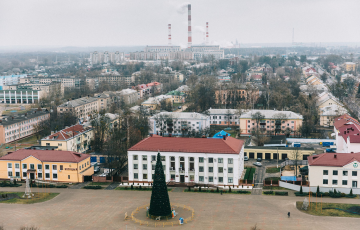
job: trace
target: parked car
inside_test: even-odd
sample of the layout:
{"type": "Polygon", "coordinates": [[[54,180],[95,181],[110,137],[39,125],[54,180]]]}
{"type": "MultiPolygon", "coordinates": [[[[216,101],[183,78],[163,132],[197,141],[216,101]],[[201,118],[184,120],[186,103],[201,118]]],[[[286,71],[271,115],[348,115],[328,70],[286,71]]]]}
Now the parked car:
{"type": "Polygon", "coordinates": [[[253,165],[260,167],[263,165],[259,162],[254,162],[253,165]]]}
{"type": "Polygon", "coordinates": [[[181,109],[182,107],[183,106],[178,106],[178,109],[181,109]]]}
{"type": "Polygon", "coordinates": [[[257,158],[257,162],[261,162],[262,160],[262,158],[257,158]]]}
{"type": "Polygon", "coordinates": [[[244,161],[248,161],[249,160],[248,156],[245,156],[244,159],[244,161]]]}

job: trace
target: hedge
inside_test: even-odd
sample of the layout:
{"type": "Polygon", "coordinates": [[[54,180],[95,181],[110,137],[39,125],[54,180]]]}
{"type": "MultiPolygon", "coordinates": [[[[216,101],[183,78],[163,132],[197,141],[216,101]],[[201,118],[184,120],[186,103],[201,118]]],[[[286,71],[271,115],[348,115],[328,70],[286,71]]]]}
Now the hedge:
{"type": "Polygon", "coordinates": [[[264,191],[263,193],[267,195],[274,194],[274,191],[264,191]]]}
{"type": "Polygon", "coordinates": [[[288,196],[288,192],[280,192],[276,191],[275,194],[276,195],[284,196],[288,196]]]}
{"type": "Polygon", "coordinates": [[[102,187],[98,185],[94,186],[86,186],[82,187],[85,189],[102,189],[102,187]]]}
{"type": "Polygon", "coordinates": [[[63,185],[59,185],[55,187],[57,188],[67,188],[68,186],[64,184],[63,185]]]}

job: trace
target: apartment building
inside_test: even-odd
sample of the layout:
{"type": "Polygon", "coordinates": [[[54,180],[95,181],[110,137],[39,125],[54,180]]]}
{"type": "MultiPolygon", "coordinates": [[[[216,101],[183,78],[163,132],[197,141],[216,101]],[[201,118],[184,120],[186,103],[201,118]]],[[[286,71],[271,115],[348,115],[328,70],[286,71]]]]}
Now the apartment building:
{"type": "Polygon", "coordinates": [[[355,71],[356,69],[356,63],[352,62],[346,62],[343,64],[343,68],[346,70],[344,71],[355,71]]]}
{"type": "Polygon", "coordinates": [[[239,126],[240,118],[240,114],[239,110],[235,109],[214,109],[210,108],[207,112],[207,113],[210,117],[210,125],[214,125],[233,126],[239,126]]]}
{"type": "Polygon", "coordinates": [[[336,142],[336,151],[341,153],[346,152],[344,153],[358,152],[360,148],[360,125],[359,121],[358,121],[347,114],[346,114],[334,119],[334,131],[336,142]]]}
{"type": "Polygon", "coordinates": [[[24,114],[25,115],[4,116],[0,118],[0,144],[8,143],[16,141],[32,135],[39,131],[36,129],[36,125],[42,122],[50,119],[50,113],[47,111],[39,111],[35,110],[24,114]]]}
{"type": "Polygon", "coordinates": [[[185,96],[187,96],[183,93],[179,91],[173,90],[175,91],[171,91],[165,95],[170,95],[172,98],[173,103],[185,103],[185,96]]]}
{"type": "Polygon", "coordinates": [[[248,88],[244,85],[240,85],[235,87],[232,87],[228,85],[219,85],[215,90],[215,103],[218,104],[231,104],[236,103],[247,100],[251,100],[254,102],[256,102],[259,96],[259,90],[257,89],[246,89],[248,88]]]}
{"type": "Polygon", "coordinates": [[[127,104],[133,104],[137,102],[139,98],[139,96],[137,91],[132,89],[124,89],[120,91],[115,92],[117,93],[115,94],[127,104]]]}
{"type": "Polygon", "coordinates": [[[90,146],[90,142],[94,137],[94,132],[92,128],[85,127],[79,124],[71,126],[57,132],[56,133],[52,132],[52,134],[42,139],[41,140],[41,146],[50,146],[48,147],[54,146],[58,147],[57,150],[64,151],[70,151],[84,153],[88,150],[90,146]]]}
{"type": "Polygon", "coordinates": [[[81,121],[89,120],[91,116],[99,112],[99,103],[98,98],[90,97],[84,97],[82,98],[81,98],[69,101],[62,104],[57,107],[57,111],[59,114],[64,113],[74,113],[77,118],[81,121]]]}
{"type": "Polygon", "coordinates": [[[5,180],[13,179],[20,180],[33,179],[56,182],[75,183],[80,183],[85,181],[85,177],[89,177],[94,174],[94,168],[90,163],[90,155],[67,151],[38,150],[28,149],[21,149],[4,156],[0,158],[0,179],[5,180]]]}
{"type": "Polygon", "coordinates": [[[173,128],[172,135],[181,135],[182,131],[180,130],[185,129],[189,131],[201,132],[201,131],[206,129],[210,129],[210,117],[206,115],[198,113],[192,112],[161,112],[149,118],[150,128],[149,132],[152,134],[161,134],[168,135],[168,128],[173,128]]]}
{"type": "Polygon", "coordinates": [[[249,135],[258,128],[259,128],[262,133],[266,135],[274,135],[279,134],[292,136],[298,134],[298,130],[301,126],[303,121],[302,115],[289,111],[265,110],[250,110],[240,115],[240,125],[239,127],[242,135],[249,135]],[[253,116],[258,112],[264,117],[257,123],[253,116]]]}
{"type": "Polygon", "coordinates": [[[211,184],[216,186],[229,185],[239,185],[239,181],[244,169],[244,141],[230,137],[224,137],[223,139],[203,138],[160,137],[155,134],[139,142],[128,150],[128,173],[130,182],[140,182],[151,183],[155,169],[156,159],[156,154],[160,151],[166,182],[205,184],[211,184]]]}
{"type": "Polygon", "coordinates": [[[21,79],[25,78],[28,76],[25,74],[21,75],[14,75],[0,76],[0,90],[3,90],[3,86],[10,85],[14,85],[19,84],[21,79]]]}

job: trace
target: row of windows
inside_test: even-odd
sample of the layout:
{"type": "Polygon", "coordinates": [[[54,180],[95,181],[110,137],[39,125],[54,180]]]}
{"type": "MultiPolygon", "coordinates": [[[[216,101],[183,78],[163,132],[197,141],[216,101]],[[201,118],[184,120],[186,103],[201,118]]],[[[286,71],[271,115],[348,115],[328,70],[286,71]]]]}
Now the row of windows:
{"type": "MultiPolygon", "coordinates": [[[[199,182],[204,182],[204,176],[199,176],[199,182]]],[[[233,177],[228,177],[228,183],[233,183],[233,177]]],[[[134,173],[134,179],[139,179],[139,175],[138,173],[134,173]]],[[[209,176],[209,182],[214,182],[214,178],[213,176],[209,176]]],[[[219,183],[223,183],[223,177],[218,177],[218,181],[219,183]]],[[[143,175],[143,179],[148,179],[148,174],[141,174],[143,175]]],[[[171,174],[171,180],[175,180],[175,174],[171,174]]],[[[194,181],[194,175],[190,175],[190,181],[194,181]]],[[[153,176],[154,178],[154,173],[153,176]]]]}
{"type": "MultiPolygon", "coordinates": [[[[216,162],[216,159],[212,158],[208,158],[208,162],[211,163],[216,162]]],[[[205,157],[199,157],[199,163],[203,163],[205,159],[203,158],[205,157]]],[[[233,164],[233,158],[228,158],[228,164],[233,164]]],[[[145,161],[147,160],[147,155],[142,155],[142,160],[145,161]]],[[[217,158],[218,162],[219,163],[223,163],[223,158],[217,158]]],[[[152,161],[156,161],[156,156],[154,155],[152,155],[151,158],[152,161]]],[[[138,155],[133,155],[133,160],[138,160],[138,155]]],[[[175,157],[170,157],[170,161],[174,162],[175,161],[175,157]]],[[[161,161],[165,161],[165,156],[161,156],[161,161]]],[[[180,161],[185,161],[185,159],[184,157],[180,157],[180,161]]],[[[194,157],[190,157],[190,162],[192,162],[194,161],[194,157]]]]}
{"type": "MultiPolygon", "coordinates": [[[[213,121],[213,124],[217,124],[217,121],[213,121]]],[[[222,123],[222,121],[219,121],[219,125],[223,124],[222,123]]],[[[231,124],[232,126],[233,122],[229,122],[230,126],[231,124]]],[[[234,122],[234,124],[237,125],[238,123],[239,122],[234,122]]],[[[224,124],[226,125],[227,123],[225,120],[224,124]]]]}
{"type": "MultiPolygon", "coordinates": [[[[323,170],[323,175],[329,175],[328,172],[329,174],[328,170],[323,170]]],[[[338,175],[338,170],[333,170],[332,176],[333,175],[338,175]]],[[[344,176],[348,176],[348,171],[341,171],[343,172],[342,175],[344,176]]],[[[352,171],[352,176],[357,176],[357,171],[352,171]]]]}
{"type": "MultiPolygon", "coordinates": [[[[50,173],[45,173],[45,177],[46,179],[50,179],[50,173]]],[[[43,177],[42,173],[38,173],[37,175],[39,180],[40,179],[43,177]]],[[[11,171],[9,171],[8,174],[9,177],[12,177],[13,176],[13,172],[11,171]]],[[[15,172],[15,177],[20,177],[20,172],[15,172]]],[[[57,179],[57,173],[53,173],[52,176],[53,174],[53,179],[57,179]]],[[[27,172],[23,172],[23,177],[27,177],[27,172]]]]}
{"type": "MultiPolygon", "coordinates": [[[[79,166],[79,169],[84,168],[87,166],[89,166],[89,162],[88,162],[79,166]]],[[[35,164],[29,164],[29,169],[35,169],[35,164]]],[[[22,169],[26,169],[28,168],[28,164],[22,164],[22,169]]],[[[50,169],[50,165],[46,164],[45,166],[45,170],[49,170],[50,169]]],[[[42,168],[42,164],[38,164],[37,167],[38,170],[41,170],[42,168]]],[[[14,164],[15,168],[19,168],[20,166],[20,164],[18,163],[16,163],[14,164]]],[[[52,167],[53,170],[57,170],[57,165],[53,164],[52,167]]],[[[13,164],[12,163],[8,163],[8,168],[12,168],[13,166],[13,164]]],[[[60,170],[63,170],[63,165],[60,165],[60,170]]]]}
{"type": "MultiPolygon", "coordinates": [[[[212,119],[221,119],[222,116],[212,116],[212,119]]],[[[234,119],[232,118],[237,119],[239,118],[237,116],[231,117],[233,116],[229,116],[229,119],[234,119]]],[[[224,116],[224,119],[227,119],[227,116],[224,116]]],[[[211,119],[211,116],[210,117],[211,119]]]]}
{"type": "MultiPolygon", "coordinates": [[[[352,186],[353,188],[357,188],[357,181],[352,181],[352,186]]],[[[328,185],[329,182],[328,179],[323,179],[323,183],[324,185],[328,185]]],[[[342,180],[342,185],[346,186],[347,184],[348,186],[348,181],[346,180],[342,180]]],[[[332,180],[332,185],[338,185],[338,180],[332,180]]]]}

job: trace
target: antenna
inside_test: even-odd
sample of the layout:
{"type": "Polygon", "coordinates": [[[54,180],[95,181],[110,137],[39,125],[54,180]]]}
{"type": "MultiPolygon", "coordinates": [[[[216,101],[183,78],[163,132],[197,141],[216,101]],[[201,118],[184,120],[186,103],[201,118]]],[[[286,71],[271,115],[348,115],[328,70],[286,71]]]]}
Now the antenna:
{"type": "Polygon", "coordinates": [[[171,24],[168,24],[168,45],[171,46],[171,24]]]}
{"type": "Polygon", "coordinates": [[[294,46],[294,27],[293,30],[292,39],[292,43],[294,46]]]}
{"type": "Polygon", "coordinates": [[[208,26],[208,22],[206,22],[206,45],[210,44],[209,43],[209,39],[208,26]]]}
{"type": "Polygon", "coordinates": [[[191,48],[192,44],[192,39],[191,24],[191,4],[188,4],[188,48],[191,48]]]}

